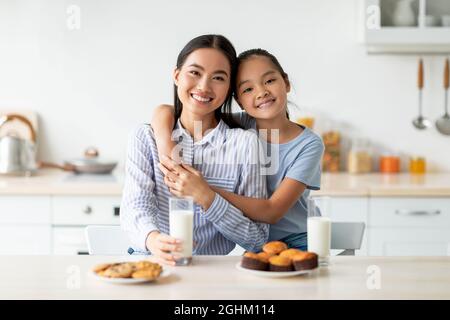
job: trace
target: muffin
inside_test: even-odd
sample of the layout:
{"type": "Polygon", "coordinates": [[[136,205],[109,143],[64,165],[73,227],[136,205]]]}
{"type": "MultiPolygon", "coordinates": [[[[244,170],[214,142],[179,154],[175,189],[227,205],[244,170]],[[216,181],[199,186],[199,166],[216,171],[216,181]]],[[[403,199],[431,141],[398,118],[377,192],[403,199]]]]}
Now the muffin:
{"type": "Polygon", "coordinates": [[[258,255],[259,259],[267,263],[269,263],[269,259],[272,255],[269,254],[265,252],[260,252],[256,255],[258,255]]]}
{"type": "Polygon", "coordinates": [[[264,271],[268,270],[269,263],[267,258],[252,252],[245,252],[241,261],[241,266],[244,268],[248,269],[264,271]]]}
{"type": "Polygon", "coordinates": [[[307,270],[313,269],[318,267],[318,256],[316,253],[310,252],[301,252],[292,256],[292,263],[296,271],[307,270]]]}
{"type": "Polygon", "coordinates": [[[284,242],[278,241],[273,241],[266,243],[263,247],[263,251],[270,255],[277,255],[281,252],[289,248],[287,246],[284,242]]]}
{"type": "Polygon", "coordinates": [[[294,248],[290,248],[290,249],[285,250],[280,253],[279,256],[288,258],[289,259],[292,261],[292,257],[297,254],[303,252],[303,251],[294,248]]]}
{"type": "Polygon", "coordinates": [[[277,256],[272,256],[269,260],[269,270],[272,271],[283,272],[292,271],[293,269],[290,259],[285,257],[277,256]]]}

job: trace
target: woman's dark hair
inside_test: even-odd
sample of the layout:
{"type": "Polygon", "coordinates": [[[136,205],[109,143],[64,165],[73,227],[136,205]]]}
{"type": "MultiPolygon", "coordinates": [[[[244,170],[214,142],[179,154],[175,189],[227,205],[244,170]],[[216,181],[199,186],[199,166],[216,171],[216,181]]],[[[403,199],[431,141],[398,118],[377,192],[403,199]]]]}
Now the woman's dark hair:
{"type": "MultiPolygon", "coordinates": [[[[245,61],[252,57],[259,56],[267,57],[269,59],[286,82],[289,83],[289,80],[288,75],[284,70],[276,57],[270,53],[266,50],[259,48],[255,48],[257,49],[253,49],[247,50],[239,54],[238,59],[237,66],[237,70],[241,64],[245,61]]],[[[234,92],[234,96],[237,97],[237,92],[236,81],[235,83],[234,92]]],[[[288,109],[287,111],[286,109],[286,114],[289,120],[289,118],[288,109]]]]}
{"type": "MultiPolygon", "coordinates": [[[[230,87],[227,93],[227,97],[221,108],[216,109],[214,113],[217,120],[222,120],[231,128],[239,127],[233,119],[231,114],[232,100],[233,99],[232,94],[235,86],[237,65],[237,56],[235,48],[228,39],[221,35],[208,34],[210,35],[202,35],[190,40],[180,52],[177,58],[176,68],[181,69],[187,58],[191,53],[198,49],[205,48],[213,48],[218,50],[224,54],[230,65],[231,74],[230,75],[230,87]]],[[[182,103],[178,97],[177,86],[174,84],[174,100],[175,122],[176,123],[180,116],[182,111],[182,103]]]]}

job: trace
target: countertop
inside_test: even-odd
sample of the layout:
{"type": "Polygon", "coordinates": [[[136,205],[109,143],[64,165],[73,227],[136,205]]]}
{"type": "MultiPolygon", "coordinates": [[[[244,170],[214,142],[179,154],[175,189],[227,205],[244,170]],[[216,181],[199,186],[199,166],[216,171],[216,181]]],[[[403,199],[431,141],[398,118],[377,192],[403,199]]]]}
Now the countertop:
{"type": "MultiPolygon", "coordinates": [[[[450,197],[450,173],[435,173],[422,175],[398,174],[380,174],[376,173],[359,175],[353,175],[346,173],[323,173],[321,191],[312,191],[312,194],[345,197],[371,196],[376,197],[384,196],[437,197],[450,197]]],[[[123,170],[117,169],[110,175],[77,175],[59,170],[48,169],[40,171],[34,176],[26,177],[0,176],[0,195],[86,195],[121,196],[124,179],[123,170]]]]}
{"type": "Polygon", "coordinates": [[[36,174],[28,177],[18,176],[0,176],[0,195],[85,195],[108,196],[121,196],[123,187],[123,180],[124,176],[119,170],[115,170],[112,174],[103,175],[85,174],[76,174],[53,169],[39,170],[36,174]]]}
{"type": "Polygon", "coordinates": [[[240,256],[194,256],[194,265],[185,267],[166,267],[172,272],[169,276],[150,283],[135,285],[120,285],[103,282],[93,277],[89,270],[98,263],[123,260],[118,257],[98,256],[0,256],[1,271],[0,276],[0,299],[191,299],[195,300],[226,299],[293,299],[297,300],[310,299],[450,299],[450,257],[373,257],[333,256],[329,267],[317,269],[312,274],[286,278],[263,278],[237,270],[236,265],[240,260],[240,256]]]}
{"type": "Polygon", "coordinates": [[[341,196],[371,196],[375,197],[386,196],[406,196],[413,197],[417,196],[440,197],[450,197],[450,173],[433,173],[420,175],[416,175],[404,173],[396,174],[383,174],[377,173],[354,175],[346,173],[322,173],[322,181],[321,190],[313,193],[318,195],[341,196]]]}

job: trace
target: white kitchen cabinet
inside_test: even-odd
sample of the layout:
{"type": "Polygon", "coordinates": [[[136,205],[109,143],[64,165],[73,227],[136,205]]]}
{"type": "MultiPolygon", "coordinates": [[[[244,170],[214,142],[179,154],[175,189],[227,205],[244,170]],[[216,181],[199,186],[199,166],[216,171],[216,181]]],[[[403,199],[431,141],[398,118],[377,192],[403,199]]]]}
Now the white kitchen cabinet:
{"type": "Polygon", "coordinates": [[[398,227],[435,228],[446,227],[450,228],[450,199],[444,198],[433,198],[389,197],[374,197],[370,199],[369,211],[370,213],[370,227],[398,227]]]}
{"type": "Polygon", "coordinates": [[[120,221],[119,212],[121,197],[113,196],[58,196],[53,198],[52,203],[52,252],[55,254],[86,254],[88,251],[84,232],[86,225],[119,225],[120,221]]]}
{"type": "Polygon", "coordinates": [[[450,233],[448,228],[383,228],[370,228],[369,239],[370,246],[369,251],[371,256],[441,256],[450,255],[450,233]]]}
{"type": "Polygon", "coordinates": [[[446,198],[394,197],[372,197],[369,202],[369,254],[375,256],[379,255],[398,256],[419,256],[442,255],[450,255],[449,247],[450,243],[450,199],[446,198]]]}
{"type": "Polygon", "coordinates": [[[87,253],[87,246],[84,234],[85,227],[90,224],[120,225],[119,216],[120,196],[49,196],[0,196],[0,254],[80,254],[87,253]]]}
{"type": "Polygon", "coordinates": [[[415,20],[413,26],[396,26],[393,16],[397,12],[396,8],[401,0],[366,0],[359,2],[360,8],[361,18],[358,23],[360,27],[360,40],[366,45],[368,53],[446,53],[450,52],[450,27],[443,26],[441,22],[441,15],[450,15],[450,2],[446,0],[417,0],[413,2],[413,13],[415,20]],[[426,19],[427,15],[435,16],[440,24],[437,26],[431,26],[427,24],[426,19]]]}
{"type": "Polygon", "coordinates": [[[51,196],[0,196],[0,225],[5,224],[41,224],[48,225],[51,220],[51,196]]]}
{"type": "Polygon", "coordinates": [[[26,224],[18,225],[14,225],[0,224],[0,255],[14,255],[43,254],[51,254],[51,229],[50,224],[46,225],[30,225],[26,224]]]}
{"type": "Polygon", "coordinates": [[[121,197],[113,196],[105,196],[101,197],[95,196],[59,196],[53,198],[52,205],[52,212],[53,210],[52,221],[52,225],[86,225],[93,224],[116,225],[120,224],[119,217],[119,210],[121,199],[121,197]]]}
{"type": "Polygon", "coordinates": [[[85,227],[63,227],[53,226],[52,231],[52,253],[60,255],[67,255],[88,254],[88,250],[87,245],[85,238],[85,227]]]}
{"type": "Polygon", "coordinates": [[[51,217],[51,198],[48,196],[0,196],[0,254],[48,254],[52,251],[50,249],[51,243],[51,229],[50,225],[51,217]]]}

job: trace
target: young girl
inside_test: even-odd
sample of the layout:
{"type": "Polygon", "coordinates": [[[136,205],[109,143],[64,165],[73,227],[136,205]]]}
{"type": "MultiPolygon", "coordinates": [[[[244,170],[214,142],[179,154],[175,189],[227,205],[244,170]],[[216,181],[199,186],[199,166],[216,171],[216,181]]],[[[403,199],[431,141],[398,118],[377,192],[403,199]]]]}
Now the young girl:
{"type": "MultiPolygon", "coordinates": [[[[320,189],[321,165],[321,160],[324,148],[321,138],[310,130],[289,120],[287,110],[287,94],[290,90],[290,83],[287,75],[275,57],[267,51],[260,49],[255,49],[242,52],[238,58],[238,70],[235,91],[235,97],[238,103],[247,113],[240,114],[240,123],[246,128],[267,129],[267,144],[278,152],[278,168],[275,174],[267,176],[269,199],[258,199],[241,196],[213,187],[222,196],[243,211],[245,215],[254,220],[271,224],[269,240],[280,240],[286,242],[290,248],[307,249],[306,223],[307,217],[307,200],[310,190],[316,190],[320,189]],[[279,141],[271,141],[272,133],[279,133],[279,141]]],[[[171,192],[178,195],[189,195],[193,181],[192,176],[200,174],[185,164],[178,164],[167,157],[163,157],[160,167],[166,176],[165,181],[171,192]]],[[[173,112],[171,108],[162,107],[157,110],[153,120],[155,132],[164,146],[160,151],[169,156],[174,143],[170,141],[168,130],[173,124],[173,112]]]]}
{"type": "MultiPolygon", "coordinates": [[[[244,216],[241,212],[208,186],[211,185],[234,194],[250,197],[262,198],[266,196],[266,180],[261,178],[258,165],[251,162],[252,155],[257,153],[257,137],[241,129],[230,129],[229,113],[222,113],[221,106],[225,111],[230,110],[236,66],[236,54],[233,46],[225,37],[217,35],[204,35],[191,40],[179,54],[173,76],[174,82],[174,107],[176,123],[168,132],[177,139],[183,162],[189,164],[206,178],[190,175],[190,180],[196,187],[192,189],[186,188],[195,201],[194,224],[194,254],[228,254],[237,243],[248,250],[258,250],[268,238],[269,226],[263,223],[257,223],[244,216]],[[195,158],[211,158],[212,153],[217,161],[199,164],[193,162],[195,158]],[[237,164],[226,164],[229,157],[243,159],[237,164]],[[196,133],[196,125],[200,125],[201,130],[200,134],[196,133]]],[[[174,264],[182,245],[178,240],[169,236],[169,199],[171,195],[164,183],[164,176],[158,168],[159,158],[153,129],[147,125],[142,125],[130,136],[126,164],[126,176],[120,215],[122,228],[128,232],[133,246],[132,250],[142,253],[151,253],[164,263],[174,264]]]]}

